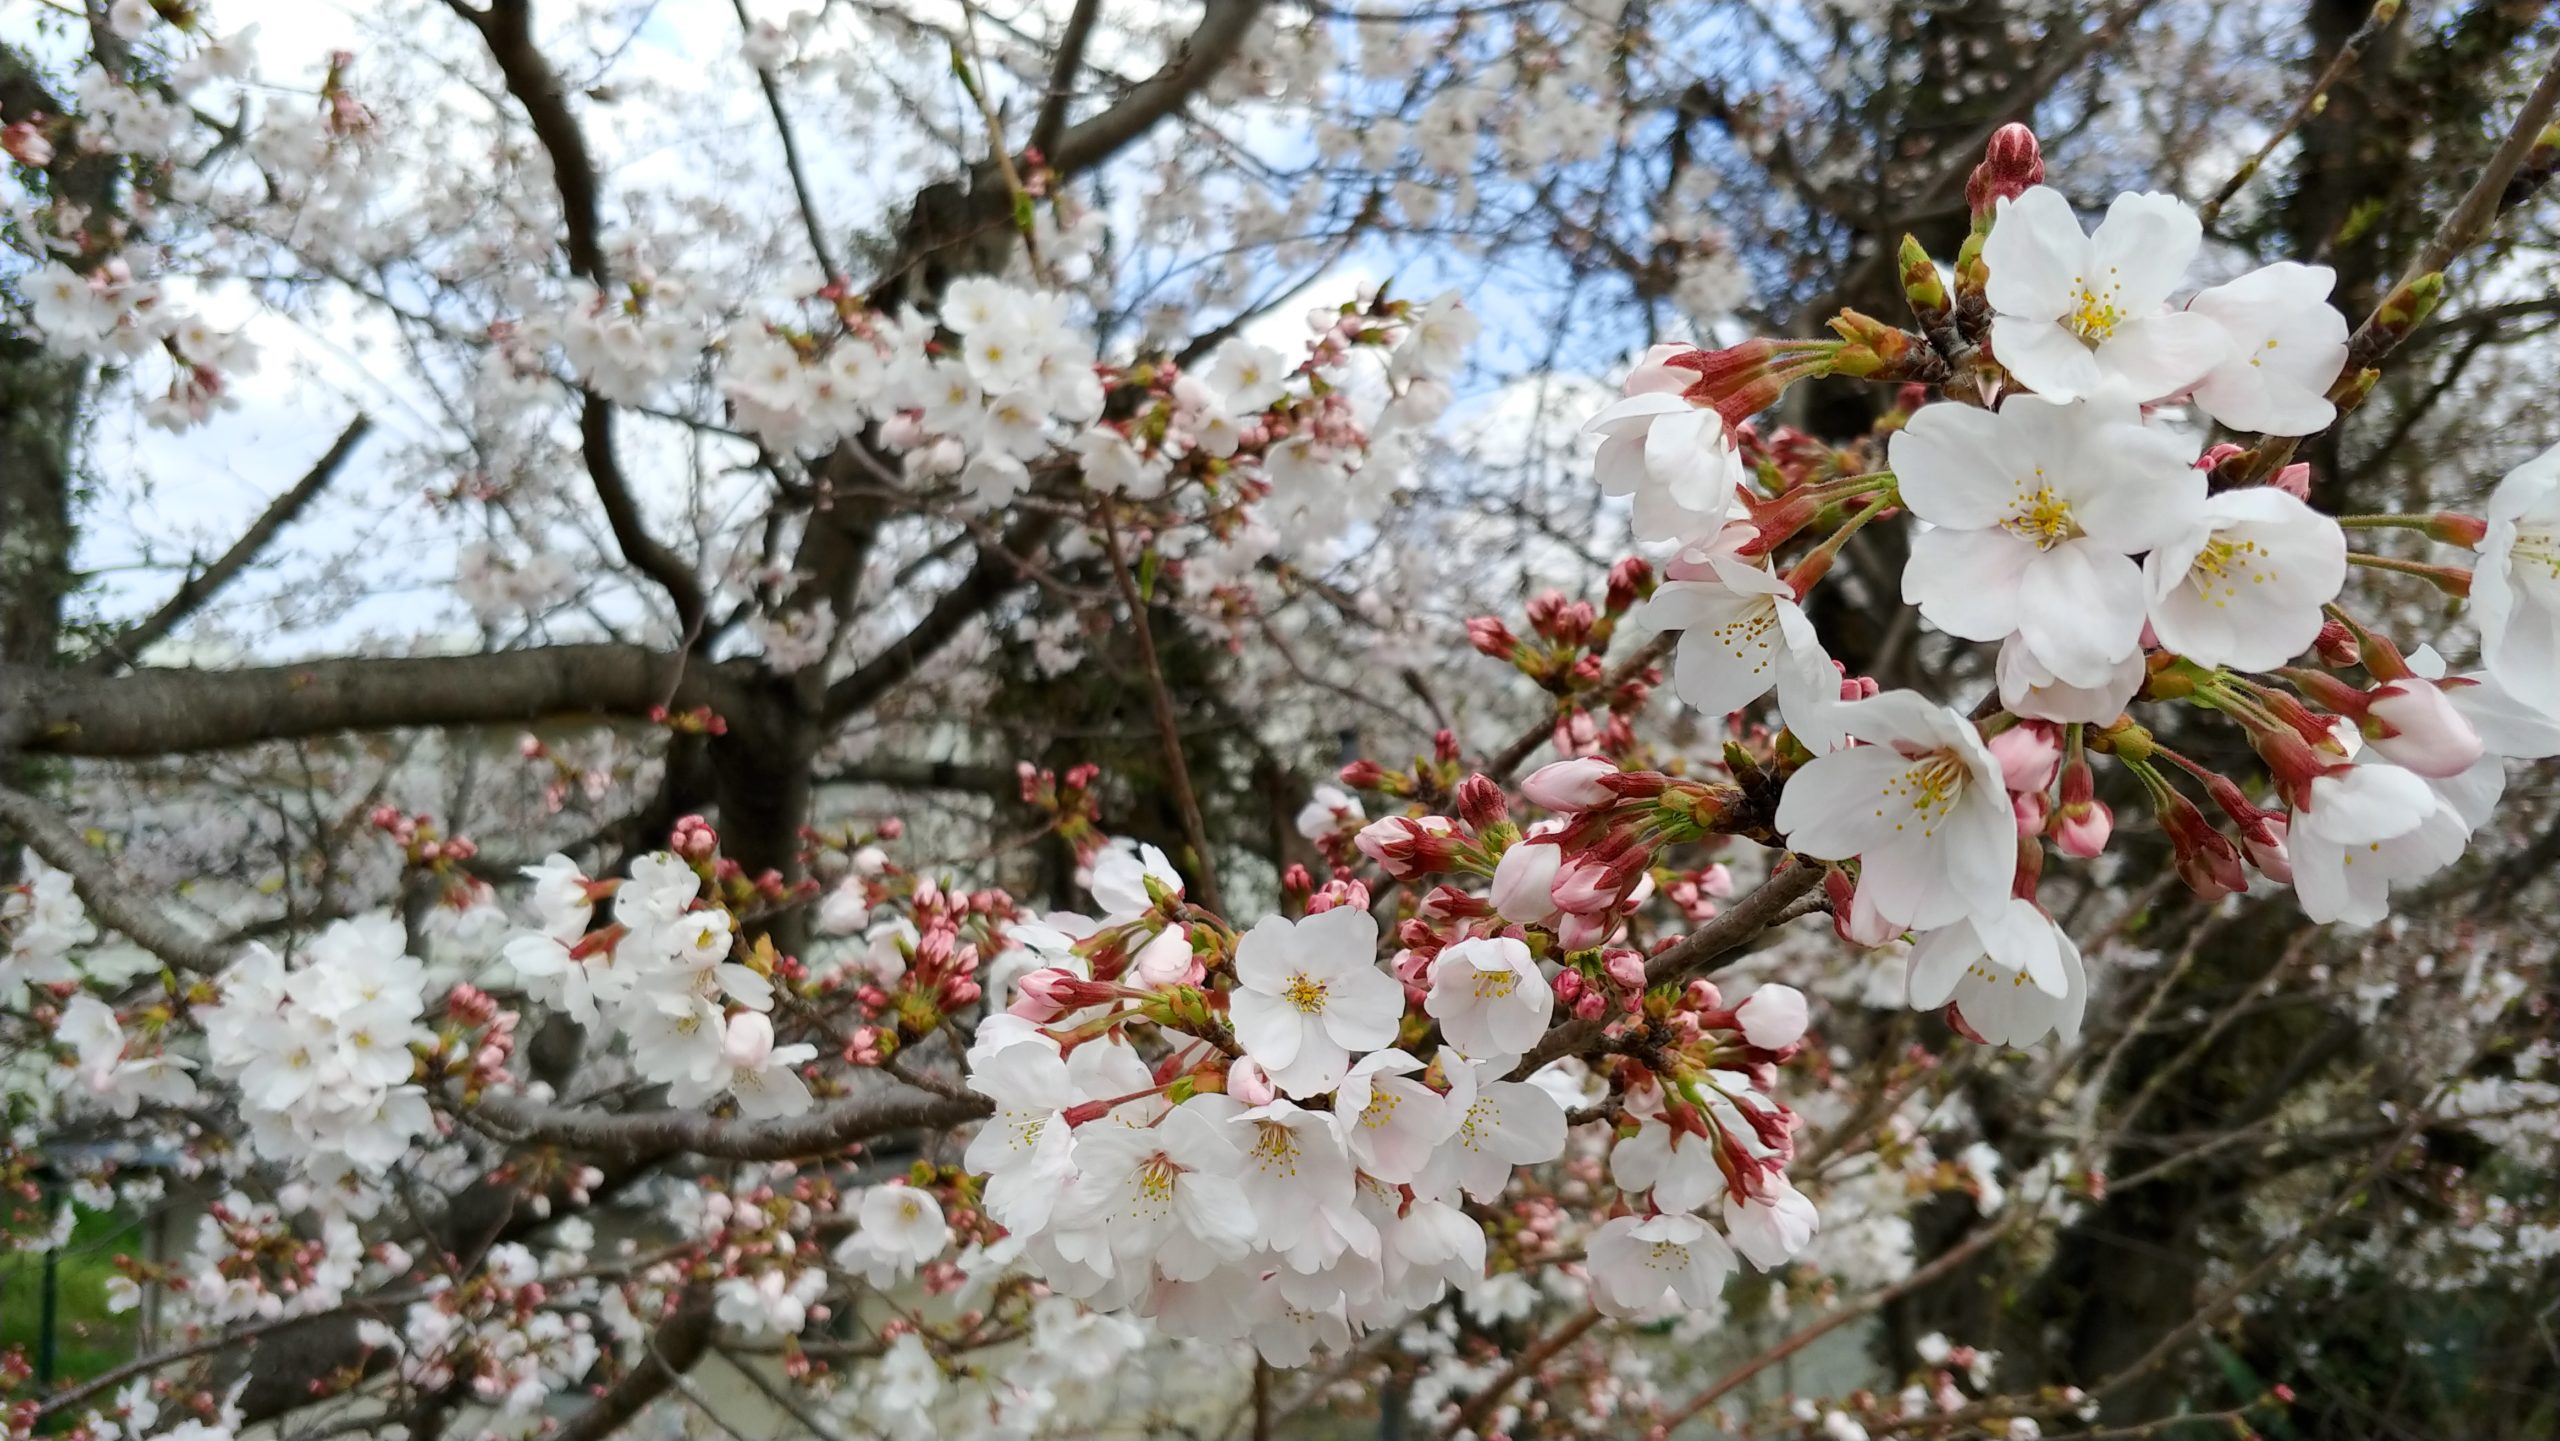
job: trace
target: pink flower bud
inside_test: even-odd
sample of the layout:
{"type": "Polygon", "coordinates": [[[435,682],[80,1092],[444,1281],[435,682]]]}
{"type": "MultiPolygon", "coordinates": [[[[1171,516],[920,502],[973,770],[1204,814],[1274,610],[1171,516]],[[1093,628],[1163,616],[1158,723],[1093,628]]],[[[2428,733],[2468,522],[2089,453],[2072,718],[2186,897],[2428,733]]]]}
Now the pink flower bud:
{"type": "Polygon", "coordinates": [[[1226,1073],[1226,1093],[1250,1108],[1269,1104],[1277,1095],[1276,1087],[1262,1066],[1248,1057],[1233,1062],[1226,1073]]]}
{"type": "Polygon", "coordinates": [[[1621,889],[1608,862],[1584,854],[1575,858],[1563,867],[1552,885],[1550,895],[1555,908],[1577,915],[1591,915],[1608,911],[1618,903],[1621,889]]]}
{"type": "Polygon", "coordinates": [[[1192,952],[1185,926],[1170,926],[1154,935],[1131,959],[1131,976],[1136,984],[1151,989],[1160,989],[1179,984],[1196,984],[1205,973],[1192,952]]]}
{"type": "Polygon", "coordinates": [[[1735,892],[1735,883],[1729,867],[1723,863],[1713,863],[1699,872],[1699,887],[1706,895],[1717,898],[1730,898],[1735,892]]]}
{"type": "Polygon", "coordinates": [[[1608,574],[1605,597],[1605,609],[1610,616],[1621,615],[1637,603],[1652,596],[1656,587],[1653,567],[1641,557],[1627,557],[1615,563],[1608,574]]]}
{"type": "Polygon", "coordinates": [[[2272,487],[2298,499],[2308,501],[2310,486],[2310,468],[2308,462],[2298,462],[2282,467],[2268,483],[2272,487]]]}
{"type": "Polygon", "coordinates": [[[2475,728],[2456,710],[2440,688],[2424,679],[2412,677],[2388,682],[2372,689],[2363,731],[2376,752],[2418,775],[2440,779],[2459,775],[2481,759],[2484,745],[2475,728]]]}
{"type": "Polygon", "coordinates": [[[1585,988],[1585,982],[1581,972],[1567,968],[1560,971],[1552,983],[1552,989],[1555,1001],[1570,1007],[1585,988]]]}
{"type": "Polygon", "coordinates": [[[1647,979],[1643,958],[1633,950],[1617,949],[1604,953],[1603,966],[1612,981],[1622,989],[1639,992],[1645,988],[1647,979]]]}
{"type": "Polygon", "coordinates": [[[1553,916],[1558,908],[1551,893],[1564,859],[1559,845],[1546,841],[1522,841],[1504,852],[1491,881],[1490,896],[1495,909],[1505,919],[1520,924],[1538,924],[1553,916]]]}
{"type": "Polygon", "coordinates": [[[1008,1008],[1009,1014],[1040,1024],[1048,1024],[1070,1009],[1069,995],[1079,978],[1061,968],[1047,967],[1030,971],[1017,982],[1017,997],[1008,1008]]]}
{"type": "Polygon", "coordinates": [[[54,155],[54,148],[32,120],[23,120],[0,129],[0,147],[13,158],[31,167],[41,168],[49,164],[54,155]]]}
{"type": "Polygon", "coordinates": [[[1617,766],[1604,759],[1593,757],[1552,763],[1531,774],[1522,784],[1522,795],[1533,803],[1552,810],[1574,812],[1608,804],[1615,795],[1603,782],[1601,778],[1617,774],[1617,766]]]}
{"type": "Polygon", "coordinates": [[[2043,792],[2051,786],[2059,770],[2062,752],[2058,730],[2046,722],[2025,721],[2004,731],[1989,742],[1989,750],[2001,766],[2005,787],[2014,792],[2043,792]]]}
{"type": "Polygon", "coordinates": [[[2039,145],[2033,133],[2024,124],[2012,123],[2000,127],[1987,143],[1985,158],[1970,175],[1966,191],[1969,208],[1977,219],[1993,214],[2000,200],[2013,200],[2027,189],[2042,183],[2045,173],[2039,145]]]}
{"type": "Polygon", "coordinates": [[[1770,984],[1758,988],[1736,1009],[1735,1016],[1746,1039],[1753,1047],[1773,1051],[1784,1050],[1802,1039],[1809,1022],[1808,1003],[1802,992],[1784,984],[1770,984]]]}
{"type": "Polygon", "coordinates": [[[1555,921],[1559,947],[1568,952],[1588,949],[1601,945],[1620,927],[1605,915],[1589,915],[1565,913],[1555,921]]]}
{"type": "Polygon", "coordinates": [[[1479,773],[1469,775],[1460,781],[1455,792],[1455,801],[1461,817],[1469,827],[1480,834],[1507,819],[1507,803],[1500,787],[1488,777],[1479,773]]]}
{"type": "Polygon", "coordinates": [[[722,1045],[723,1059],[738,1070],[754,1070],[763,1066],[773,1051],[775,1036],[771,1018],[759,1012],[743,1011],[729,1018],[722,1045]]]}
{"type": "Polygon", "coordinates": [[[2046,793],[2038,791],[2014,794],[2010,797],[2016,833],[2022,837],[2036,837],[2044,833],[2050,808],[2050,798],[2046,793]]]}
{"type": "Polygon", "coordinates": [[[2057,846],[2065,855],[2078,859],[2091,859],[2103,853],[2112,835],[2112,811],[2105,803],[2093,800],[2076,807],[2066,807],[2053,823],[2052,833],[2057,846]]]}
{"type": "Polygon", "coordinates": [[[2269,816],[2261,821],[2257,834],[2243,833],[2242,841],[2251,862],[2268,878],[2287,885],[2293,881],[2293,869],[2290,863],[2288,843],[2288,823],[2283,817],[2269,816]]]}
{"type": "Polygon", "coordinates": [[[1602,1019],[1608,1012],[1608,1002],[1604,994],[1597,989],[1584,990],[1573,1005],[1573,1013],[1579,1019],[1587,1021],[1602,1019]]]}

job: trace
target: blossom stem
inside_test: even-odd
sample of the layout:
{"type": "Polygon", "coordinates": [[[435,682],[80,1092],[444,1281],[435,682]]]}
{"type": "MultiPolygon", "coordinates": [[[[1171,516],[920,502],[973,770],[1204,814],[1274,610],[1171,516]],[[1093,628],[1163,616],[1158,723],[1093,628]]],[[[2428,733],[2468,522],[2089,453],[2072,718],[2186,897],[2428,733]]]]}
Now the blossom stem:
{"type": "Polygon", "coordinates": [[[2439,566],[2358,552],[2350,552],[2347,557],[2350,563],[2372,569],[2414,576],[2428,581],[2445,594],[2459,598],[2468,598],[2472,582],[2472,572],[2467,568],[2452,566],[2439,566]]]}
{"type": "Polygon", "coordinates": [[[1889,483],[1882,492],[1849,516],[1839,528],[1800,560],[1787,574],[1786,579],[1800,600],[1825,573],[1846,541],[1875,517],[1899,502],[1898,488],[1889,483]]]}

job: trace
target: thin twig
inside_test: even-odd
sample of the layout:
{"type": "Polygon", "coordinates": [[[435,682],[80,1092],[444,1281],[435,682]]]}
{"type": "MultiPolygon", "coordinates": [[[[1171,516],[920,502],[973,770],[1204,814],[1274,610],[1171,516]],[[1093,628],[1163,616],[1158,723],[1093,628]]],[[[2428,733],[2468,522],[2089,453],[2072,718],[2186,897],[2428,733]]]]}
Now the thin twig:
{"type": "MultiPolygon", "coordinates": [[[[833,260],[812,191],[805,174],[793,126],[790,121],[777,83],[769,71],[757,66],[756,74],[779,136],[786,164],[786,168],[815,257],[831,286],[840,286],[845,276],[833,260]]],[[[745,0],[732,0],[742,30],[753,31],[745,0]]]]}
{"type": "Polygon", "coordinates": [[[2258,172],[2262,164],[2274,149],[2324,107],[2329,93],[2396,17],[2401,0],[2376,0],[2364,22],[2345,39],[2335,56],[2293,110],[2198,211],[2200,223],[2210,229],[2225,206],[2258,172]]]}
{"type": "Polygon", "coordinates": [[[1106,539],[1113,576],[1129,612],[1149,686],[1150,697],[1168,772],[1168,782],[1181,817],[1193,861],[1199,900],[1207,909],[1224,914],[1203,818],[1185,759],[1178,724],[1148,618],[1148,608],[1125,561],[1117,526],[1107,500],[1095,507],[1106,539]]]}

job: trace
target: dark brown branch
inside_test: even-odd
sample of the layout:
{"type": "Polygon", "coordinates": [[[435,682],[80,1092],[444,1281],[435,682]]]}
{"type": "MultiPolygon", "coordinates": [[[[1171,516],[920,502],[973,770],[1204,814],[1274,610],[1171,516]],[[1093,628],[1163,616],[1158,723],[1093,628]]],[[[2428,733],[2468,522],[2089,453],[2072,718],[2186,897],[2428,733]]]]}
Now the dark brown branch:
{"type": "Polygon", "coordinates": [[[1046,158],[1063,133],[1070,103],[1089,41],[1101,13],[1101,0],[1077,0],[1062,32],[1042,106],[1027,137],[1027,148],[1046,158]]]}
{"type": "Polygon", "coordinates": [[[555,1145],[603,1155],[688,1153],[734,1160],[767,1161],[838,1154],[850,1146],[894,1131],[947,1128],[991,1114],[992,1106],[978,1097],[948,1098],[922,1093],[893,1092],[839,1100],[800,1116],[759,1121],[717,1118],[695,1111],[656,1111],[633,1114],[612,1114],[557,1107],[508,1096],[485,1096],[476,1107],[479,1114],[520,1141],[555,1145]]]}
{"type": "MultiPolygon", "coordinates": [[[[1750,943],[1771,927],[1806,913],[1792,908],[1821,884],[1824,866],[1796,859],[1678,942],[1649,958],[1645,966],[1647,988],[1682,979],[1750,943]]],[[[1525,1077],[1551,1061],[1576,1051],[1600,1035],[1603,1022],[1568,1019],[1557,1025],[1513,1068],[1512,1076],[1525,1077]]]]}
{"type": "Polygon", "coordinates": [[[0,785],[0,823],[53,867],[70,874],[77,893],[92,913],[176,970],[211,974],[224,968],[231,958],[222,944],[189,932],[140,899],[141,890],[118,875],[108,859],[95,851],[59,816],[33,796],[0,785]]]}
{"type": "MultiPolygon", "coordinates": [[[[531,38],[531,0],[495,0],[484,10],[449,0],[447,5],[479,31],[510,95],[522,106],[551,165],[566,232],[565,247],[572,272],[601,287],[610,279],[600,239],[599,184],[594,162],[558,75],[531,38]]],[[[648,533],[613,449],[610,405],[589,394],[580,419],[583,458],[623,559],[663,587],[676,608],[679,630],[689,638],[699,632],[706,599],[690,565],[648,533]]]]}
{"type": "Polygon", "coordinates": [[[625,560],[657,582],[667,593],[675,606],[680,632],[689,638],[698,633],[707,602],[690,564],[648,533],[613,447],[611,405],[590,393],[584,399],[581,417],[582,454],[615,541],[625,560]]]}
{"type": "Polygon", "coordinates": [[[1056,529],[1057,517],[1037,512],[1018,519],[998,543],[981,542],[979,559],[960,583],[944,594],[910,631],[849,674],[833,683],[826,693],[823,716],[831,724],[866,709],[911,676],[995,602],[1021,585],[1028,575],[1027,557],[1056,529]]]}
{"type": "MultiPolygon", "coordinates": [[[[1013,188],[1004,180],[1013,158],[999,156],[978,162],[963,175],[928,187],[916,196],[903,225],[896,250],[872,288],[871,302],[879,306],[930,299],[954,276],[999,268],[1019,237],[1012,232],[1013,188]]],[[[1268,0],[1206,0],[1202,19],[1155,73],[1129,87],[1114,103],[1089,118],[1062,129],[1042,153],[1045,165],[1059,180],[1099,167],[1190,101],[1235,57],[1268,0]]]]}
{"type": "Polygon", "coordinates": [[[1062,175],[1084,171],[1106,160],[1178,110],[1211,81],[1238,52],[1267,0],[1206,0],[1201,22],[1157,72],[1140,82],[1107,109],[1066,129],[1045,156],[1050,168],[1062,175]]]}
{"type": "Polygon", "coordinates": [[[1600,1311],[1588,1307],[1522,1352],[1507,1368],[1462,1406],[1443,1433],[1451,1438],[1462,1432],[1474,1433],[1521,1377],[1534,1375],[1554,1357],[1594,1327],[1602,1319],[1600,1311]]]}
{"type": "Polygon", "coordinates": [[[1148,684],[1149,697],[1171,793],[1184,828],[1199,899],[1210,911],[1223,912],[1224,908],[1202,814],[1182,744],[1180,728],[1154,639],[1146,598],[1142,596],[1122,550],[1118,530],[1107,501],[1098,506],[1114,578],[1130,617],[1148,684]]]}
{"type": "Polygon", "coordinates": [[[372,426],[369,418],[359,415],[293,487],[274,499],[249,528],[211,565],[189,577],[167,601],[145,618],[120,632],[82,667],[92,673],[108,673],[132,664],[142,651],[167,636],[263,554],[267,546],[326,487],[372,426]]]}
{"type": "Polygon", "coordinates": [[[715,1331],[715,1314],[707,1290],[689,1291],[676,1310],[652,1333],[643,1357],[632,1370],[588,1407],[553,1433],[555,1441],[598,1441],[619,1431],[646,1406],[667,1391],[674,1380],[698,1362],[709,1347],[715,1331]]]}
{"type": "MultiPolygon", "coordinates": [[[[2010,1223],[2005,1220],[1982,1225],[1963,1241],[1900,1280],[1851,1301],[1750,1359],[1693,1397],[1657,1428],[1659,1435],[1673,1431],[1763,1371],[1797,1353],[1820,1338],[1942,1278],[1988,1248],[2008,1230],[2010,1223]]],[[[2028,1214],[2025,1208],[2014,1214],[2028,1214]]]]}
{"type": "Polygon", "coordinates": [[[548,156],[562,208],[566,249],[573,272],[601,286],[608,279],[600,236],[598,175],[579,124],[569,110],[564,85],[531,37],[531,0],[493,0],[486,9],[477,9],[455,0],[446,0],[449,7],[479,32],[510,93],[525,110],[536,138],[548,156]]]}
{"type": "MultiPolygon", "coordinates": [[[[834,262],[800,155],[795,134],[775,78],[759,67],[756,75],[776,127],[784,155],[787,173],[817,262],[830,283],[842,281],[842,272],[834,262]]],[[[751,30],[752,22],[744,0],[732,0],[742,30],[751,30]]]]}
{"type": "Polygon", "coordinates": [[[91,757],[143,757],[211,750],[349,731],[534,722],[561,716],[645,717],[659,703],[735,716],[744,710],[744,695],[730,672],[681,656],[623,644],[581,644],[455,656],[327,659],[308,663],[232,670],[149,668],[114,677],[64,676],[33,667],[0,667],[0,748],[91,757]]]}

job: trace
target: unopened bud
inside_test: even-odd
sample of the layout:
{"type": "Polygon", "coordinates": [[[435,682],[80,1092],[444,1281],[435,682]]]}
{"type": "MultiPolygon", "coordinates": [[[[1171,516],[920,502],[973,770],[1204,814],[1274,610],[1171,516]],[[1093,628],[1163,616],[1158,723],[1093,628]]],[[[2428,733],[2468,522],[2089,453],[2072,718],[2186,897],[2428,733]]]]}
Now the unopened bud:
{"type": "Polygon", "coordinates": [[[1501,788],[1488,777],[1477,772],[1462,779],[1456,788],[1455,799],[1461,817],[1469,827],[1480,835],[1507,820],[1507,804],[1501,788]]]}
{"type": "Polygon", "coordinates": [[[2442,689],[2426,679],[2413,676],[2384,683],[2371,692],[2363,728],[2367,741],[2387,759],[2421,776],[2443,780],[2461,774],[2481,759],[2486,749],[2476,729],[2451,703],[2442,689]]]}
{"type": "Polygon", "coordinates": [[[1651,597],[1656,587],[1656,578],[1652,565],[1640,557],[1629,557],[1619,561],[1609,572],[1605,600],[1605,609],[1612,617],[1624,614],[1636,604],[1651,597]]]}
{"type": "Polygon", "coordinates": [[[1615,765],[1605,759],[1590,757],[1552,763],[1531,774],[1521,785],[1525,799],[1550,810],[1576,812],[1609,804],[1619,794],[1605,781],[1618,773],[1615,765]]]}
{"type": "Polygon", "coordinates": [[[2029,127],[2015,122],[2001,126],[1988,140],[1984,159],[1972,172],[1965,189],[1976,230],[1987,228],[2002,200],[2011,200],[2045,180],[2045,169],[2039,143],[2029,127]]]}
{"type": "Polygon", "coordinates": [[[1902,241],[1898,257],[1903,292],[1917,322],[1925,332],[1935,332],[1952,322],[1952,308],[1946,287],[1937,266],[1917,237],[1906,234],[1902,241]]]}

